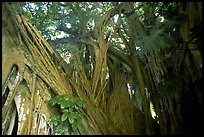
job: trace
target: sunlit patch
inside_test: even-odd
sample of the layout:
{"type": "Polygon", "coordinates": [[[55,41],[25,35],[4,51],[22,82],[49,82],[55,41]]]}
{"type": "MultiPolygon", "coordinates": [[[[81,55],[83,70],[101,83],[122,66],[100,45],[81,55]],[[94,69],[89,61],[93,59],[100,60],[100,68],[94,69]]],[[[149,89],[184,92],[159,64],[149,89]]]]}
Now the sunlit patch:
{"type": "Polygon", "coordinates": [[[66,28],[71,28],[71,24],[69,23],[68,22],[66,26],[68,27],[66,28]]]}
{"type": "Polygon", "coordinates": [[[109,79],[109,74],[107,72],[106,79],[106,80],[109,79]]]}
{"type": "Polygon", "coordinates": [[[158,18],[161,18],[160,22],[164,22],[164,20],[165,20],[163,16],[162,16],[158,18]]]}
{"type": "Polygon", "coordinates": [[[116,24],[119,17],[118,13],[117,15],[114,16],[114,21],[116,24]]]}
{"type": "Polygon", "coordinates": [[[60,34],[56,36],[58,39],[65,37],[65,33],[63,31],[61,32],[60,33],[60,34]]]}
{"type": "Polygon", "coordinates": [[[92,5],[90,5],[87,7],[91,9],[92,7],[92,5]]]}
{"type": "Polygon", "coordinates": [[[136,51],[140,51],[142,49],[140,47],[136,47],[136,51]]]}
{"type": "Polygon", "coordinates": [[[125,45],[123,44],[121,44],[121,48],[124,49],[125,47],[125,45]]]}
{"type": "Polygon", "coordinates": [[[56,29],[52,26],[48,26],[47,29],[51,30],[56,29]]]}
{"type": "Polygon", "coordinates": [[[131,90],[131,85],[128,83],[127,82],[128,91],[130,95],[131,98],[134,93],[134,90],[131,90]]]}
{"type": "Polygon", "coordinates": [[[65,4],[65,2],[60,2],[61,4],[65,4]]]}
{"type": "Polygon", "coordinates": [[[152,118],[155,119],[156,115],[155,111],[154,110],[152,102],[150,102],[150,107],[152,118]]]}
{"type": "Polygon", "coordinates": [[[29,3],[32,8],[34,9],[38,6],[33,3],[29,3]]]}
{"type": "Polygon", "coordinates": [[[37,95],[39,95],[39,90],[37,90],[37,95]]]}

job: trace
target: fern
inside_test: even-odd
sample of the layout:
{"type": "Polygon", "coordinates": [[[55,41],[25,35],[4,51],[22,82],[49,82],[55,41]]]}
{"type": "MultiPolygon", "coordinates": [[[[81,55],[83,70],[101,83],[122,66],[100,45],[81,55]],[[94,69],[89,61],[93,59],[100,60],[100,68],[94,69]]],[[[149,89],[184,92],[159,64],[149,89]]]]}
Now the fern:
{"type": "Polygon", "coordinates": [[[174,39],[172,37],[169,33],[171,28],[175,26],[175,22],[171,21],[167,21],[163,23],[158,22],[153,26],[152,27],[152,28],[148,30],[148,34],[140,38],[137,42],[137,46],[141,47],[141,50],[139,52],[140,55],[143,55],[145,53],[152,53],[153,51],[156,52],[160,51],[161,48],[166,48],[170,47],[173,42],[174,44],[174,39]]]}
{"type": "Polygon", "coordinates": [[[164,99],[172,98],[176,96],[178,90],[176,89],[181,86],[180,85],[181,78],[180,76],[173,73],[167,73],[165,76],[165,81],[164,85],[158,85],[157,88],[155,96],[155,98],[151,100],[155,103],[157,103],[164,99]]]}

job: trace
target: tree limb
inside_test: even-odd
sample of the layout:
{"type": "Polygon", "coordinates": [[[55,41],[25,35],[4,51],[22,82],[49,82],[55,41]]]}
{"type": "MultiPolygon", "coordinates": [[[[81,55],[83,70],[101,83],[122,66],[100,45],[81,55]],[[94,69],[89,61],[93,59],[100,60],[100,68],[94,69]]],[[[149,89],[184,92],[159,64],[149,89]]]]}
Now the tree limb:
{"type": "Polygon", "coordinates": [[[78,32],[74,31],[73,30],[73,29],[66,27],[62,25],[59,25],[57,28],[57,30],[61,31],[65,31],[64,32],[72,35],[76,37],[79,37],[80,35],[78,32]]]}
{"type": "MultiPolygon", "coordinates": [[[[97,43],[96,43],[92,40],[88,38],[79,39],[71,38],[60,38],[62,39],[48,40],[48,44],[49,43],[54,46],[56,46],[58,44],[66,44],[70,43],[68,44],[79,45],[81,43],[82,43],[86,44],[95,48],[97,47],[97,43]]],[[[108,54],[111,54],[117,58],[121,61],[123,62],[131,68],[133,68],[132,64],[131,63],[128,58],[128,56],[122,53],[114,48],[113,45],[110,45],[108,49],[108,54]]]]}

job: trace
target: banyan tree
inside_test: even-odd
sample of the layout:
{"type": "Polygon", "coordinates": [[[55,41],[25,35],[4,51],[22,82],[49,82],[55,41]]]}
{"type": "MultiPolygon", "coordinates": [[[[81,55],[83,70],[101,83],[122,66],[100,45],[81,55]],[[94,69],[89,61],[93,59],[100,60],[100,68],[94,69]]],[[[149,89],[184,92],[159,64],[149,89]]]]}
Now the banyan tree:
{"type": "MultiPolygon", "coordinates": [[[[192,134],[201,133],[202,103],[202,51],[202,3],[197,2],[181,3],[143,2],[112,2],[106,3],[70,2],[40,2],[36,3],[24,2],[3,2],[2,7],[2,134],[46,135],[55,134],[72,134],[133,135],[159,135],[192,134]],[[67,95],[71,97],[77,97],[84,102],[81,108],[75,109],[81,118],[82,129],[76,127],[76,131],[71,131],[69,127],[57,127],[68,132],[56,133],[50,123],[51,118],[64,113],[60,112],[60,108],[56,106],[51,106],[49,102],[52,98],[60,95],[67,95]],[[62,31],[65,35],[59,39],[54,35],[62,31]],[[53,32],[49,28],[55,28],[53,32]]],[[[60,117],[63,124],[66,120],[72,128],[77,118],[72,116],[70,111],[69,115],[60,117]]],[[[65,102],[61,109],[71,105],[65,102]]],[[[67,97],[67,101],[72,100],[67,97]]]]}

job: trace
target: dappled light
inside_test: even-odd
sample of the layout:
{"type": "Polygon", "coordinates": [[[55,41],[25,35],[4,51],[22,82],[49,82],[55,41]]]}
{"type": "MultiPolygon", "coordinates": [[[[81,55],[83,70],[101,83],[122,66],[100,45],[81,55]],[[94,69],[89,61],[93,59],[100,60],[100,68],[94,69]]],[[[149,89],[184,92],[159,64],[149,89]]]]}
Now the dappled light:
{"type": "Polygon", "coordinates": [[[202,130],[202,84],[202,34],[202,2],[189,2],[185,3],[177,2],[3,2],[2,7],[2,135],[127,135],[183,135],[200,134],[202,130]]]}

